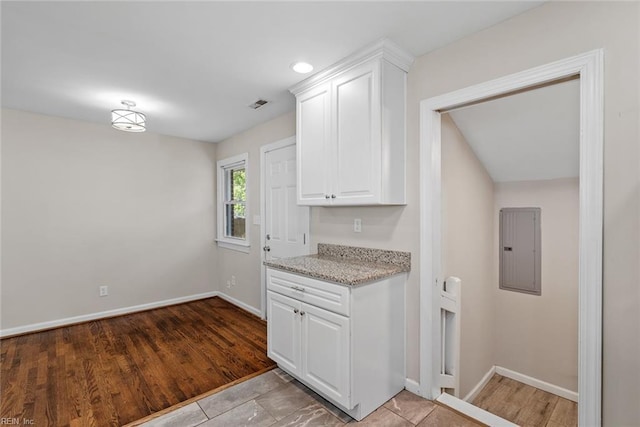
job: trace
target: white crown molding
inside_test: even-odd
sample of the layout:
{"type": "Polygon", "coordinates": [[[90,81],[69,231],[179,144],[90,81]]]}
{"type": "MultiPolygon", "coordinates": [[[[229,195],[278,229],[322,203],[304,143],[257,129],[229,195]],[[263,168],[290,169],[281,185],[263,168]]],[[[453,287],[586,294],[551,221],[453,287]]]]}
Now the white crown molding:
{"type": "Polygon", "coordinates": [[[327,68],[311,76],[291,87],[289,90],[292,94],[296,95],[315,85],[322,83],[336,75],[364,62],[379,58],[383,59],[403,70],[407,73],[415,58],[415,57],[394,43],[387,39],[381,39],[346,57],[327,68]]]}

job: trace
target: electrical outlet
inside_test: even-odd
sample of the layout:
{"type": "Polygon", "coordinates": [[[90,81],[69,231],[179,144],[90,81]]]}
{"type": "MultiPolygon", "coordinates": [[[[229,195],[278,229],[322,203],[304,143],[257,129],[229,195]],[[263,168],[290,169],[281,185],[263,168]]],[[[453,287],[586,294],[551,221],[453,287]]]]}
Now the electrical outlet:
{"type": "Polygon", "coordinates": [[[102,297],[108,296],[108,286],[100,286],[99,289],[99,296],[102,297]]]}
{"type": "Polygon", "coordinates": [[[354,218],[354,223],[353,228],[354,232],[358,232],[358,233],[362,231],[362,222],[360,218],[356,218],[355,220],[354,218]]]}
{"type": "Polygon", "coordinates": [[[231,286],[234,287],[236,286],[236,278],[235,276],[231,276],[231,286]]]}

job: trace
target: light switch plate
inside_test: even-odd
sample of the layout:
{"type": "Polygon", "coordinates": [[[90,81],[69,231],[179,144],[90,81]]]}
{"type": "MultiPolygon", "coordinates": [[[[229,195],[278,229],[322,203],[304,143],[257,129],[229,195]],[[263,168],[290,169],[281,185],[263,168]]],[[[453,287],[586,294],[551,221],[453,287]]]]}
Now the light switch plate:
{"type": "Polygon", "coordinates": [[[362,222],[360,218],[356,218],[355,220],[354,218],[354,227],[353,225],[354,232],[358,232],[358,233],[362,231],[362,222]]]}

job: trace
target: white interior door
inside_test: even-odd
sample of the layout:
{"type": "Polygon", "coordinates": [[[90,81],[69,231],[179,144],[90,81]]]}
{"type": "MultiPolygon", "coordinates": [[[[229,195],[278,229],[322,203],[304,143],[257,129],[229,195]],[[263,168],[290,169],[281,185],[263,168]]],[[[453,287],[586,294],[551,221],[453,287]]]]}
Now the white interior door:
{"type": "MultiPolygon", "coordinates": [[[[262,240],[263,246],[263,260],[269,260],[299,256],[309,254],[309,222],[310,208],[306,206],[297,206],[296,148],[295,136],[266,146],[262,148],[263,206],[262,240]]],[[[266,287],[265,272],[263,268],[262,281],[263,311],[265,315],[266,287]]]]}
{"type": "Polygon", "coordinates": [[[265,162],[266,169],[265,220],[265,259],[269,260],[303,255],[308,253],[309,239],[309,208],[304,206],[298,206],[296,196],[296,145],[289,145],[278,149],[267,152],[265,162]]]}

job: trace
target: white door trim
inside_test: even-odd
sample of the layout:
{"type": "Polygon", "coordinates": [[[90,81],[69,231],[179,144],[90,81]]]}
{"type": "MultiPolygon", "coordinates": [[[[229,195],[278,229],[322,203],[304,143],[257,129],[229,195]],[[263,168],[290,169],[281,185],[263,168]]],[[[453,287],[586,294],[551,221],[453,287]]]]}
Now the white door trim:
{"type": "Polygon", "coordinates": [[[602,368],[602,257],[603,235],[603,50],[599,49],[579,55],[425,100],[420,103],[420,336],[420,391],[423,396],[435,399],[441,393],[436,380],[439,373],[439,333],[434,315],[438,314],[439,288],[436,282],[441,283],[441,217],[441,111],[462,105],[576,75],[580,76],[580,136],[579,293],[579,388],[579,425],[601,426],[602,368]]]}
{"type": "MultiPolygon", "coordinates": [[[[296,135],[268,144],[261,146],[260,151],[260,224],[261,280],[261,304],[260,309],[262,318],[266,319],[266,270],[263,263],[265,259],[265,254],[262,249],[266,244],[265,233],[266,197],[266,171],[265,169],[267,153],[273,151],[292,145],[296,145],[296,135]]],[[[307,235],[310,238],[308,231],[308,224],[307,227],[307,235]]]]}

